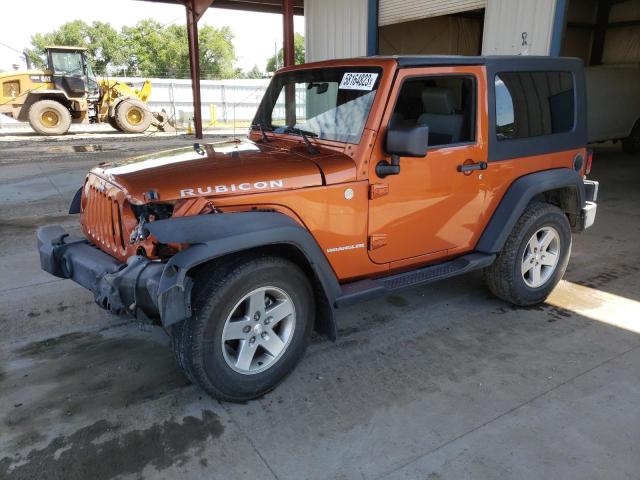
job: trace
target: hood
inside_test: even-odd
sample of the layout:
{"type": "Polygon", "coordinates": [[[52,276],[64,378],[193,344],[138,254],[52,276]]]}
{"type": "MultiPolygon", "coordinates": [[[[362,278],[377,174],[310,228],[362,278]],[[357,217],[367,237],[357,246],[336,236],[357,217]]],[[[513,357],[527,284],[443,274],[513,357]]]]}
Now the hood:
{"type": "Polygon", "coordinates": [[[330,170],[332,179],[341,181],[355,180],[356,172],[354,161],[345,154],[322,148],[317,155],[310,154],[304,145],[291,142],[274,141],[259,143],[247,140],[203,145],[199,153],[192,147],[182,148],[101,165],[93,169],[92,173],[123,189],[138,203],[145,203],[145,193],[153,191],[159,202],[202,196],[210,197],[247,194],[319,186],[326,182],[323,169],[330,170]]]}

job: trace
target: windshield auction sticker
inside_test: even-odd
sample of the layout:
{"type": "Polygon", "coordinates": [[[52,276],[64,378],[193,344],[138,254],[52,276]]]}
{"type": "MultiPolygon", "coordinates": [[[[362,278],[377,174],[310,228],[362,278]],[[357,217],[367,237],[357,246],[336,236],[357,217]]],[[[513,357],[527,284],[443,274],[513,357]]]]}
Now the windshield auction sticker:
{"type": "Polygon", "coordinates": [[[372,90],[378,76],[378,73],[359,72],[356,73],[346,72],[343,77],[339,86],[339,89],[372,91],[372,90]]]}

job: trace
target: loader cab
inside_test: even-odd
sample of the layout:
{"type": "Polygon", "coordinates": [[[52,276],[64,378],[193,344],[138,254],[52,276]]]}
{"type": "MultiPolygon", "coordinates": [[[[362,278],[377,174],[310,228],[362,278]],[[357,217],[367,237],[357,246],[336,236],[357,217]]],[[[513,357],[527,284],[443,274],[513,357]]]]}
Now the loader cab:
{"type": "Polygon", "coordinates": [[[83,97],[89,92],[97,89],[97,87],[91,67],[87,59],[86,49],[78,47],[47,47],[47,56],[48,68],[52,73],[54,85],[57,90],[62,90],[66,93],[68,97],[83,97]]]}

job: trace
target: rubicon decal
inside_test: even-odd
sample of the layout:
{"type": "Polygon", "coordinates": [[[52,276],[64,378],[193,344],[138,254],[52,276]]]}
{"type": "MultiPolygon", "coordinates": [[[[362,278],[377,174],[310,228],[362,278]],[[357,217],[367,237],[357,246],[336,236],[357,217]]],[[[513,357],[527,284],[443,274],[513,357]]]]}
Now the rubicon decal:
{"type": "Polygon", "coordinates": [[[180,190],[180,198],[204,195],[219,194],[239,192],[248,192],[284,188],[284,179],[277,179],[275,180],[269,180],[253,182],[245,182],[237,184],[225,184],[212,186],[212,185],[183,189],[180,190]]]}

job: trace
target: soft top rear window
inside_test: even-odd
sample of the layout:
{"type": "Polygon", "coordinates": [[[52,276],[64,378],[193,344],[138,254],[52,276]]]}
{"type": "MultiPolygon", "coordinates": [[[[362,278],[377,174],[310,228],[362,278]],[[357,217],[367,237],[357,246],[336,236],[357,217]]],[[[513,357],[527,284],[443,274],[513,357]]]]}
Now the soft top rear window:
{"type": "Polygon", "coordinates": [[[516,72],[499,72],[495,77],[496,119],[496,135],[499,140],[529,138],[568,132],[573,130],[575,122],[575,94],[574,79],[571,72],[559,71],[520,71],[516,72]]]}

